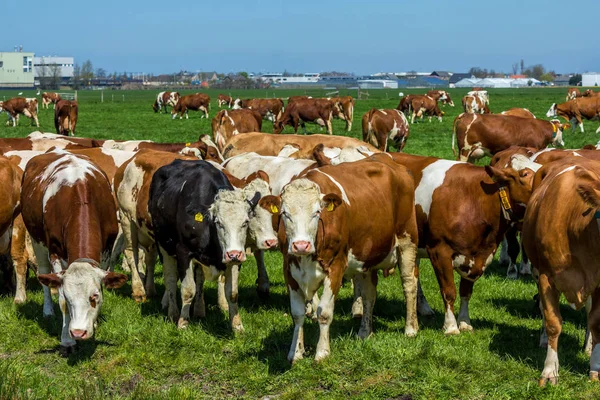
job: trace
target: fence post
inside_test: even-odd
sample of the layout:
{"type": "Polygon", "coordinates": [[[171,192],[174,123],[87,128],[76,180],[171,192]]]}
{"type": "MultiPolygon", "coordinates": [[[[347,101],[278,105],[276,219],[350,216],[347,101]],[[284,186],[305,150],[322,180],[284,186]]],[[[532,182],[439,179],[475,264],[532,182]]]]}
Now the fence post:
{"type": "Polygon", "coordinates": [[[75,94],[75,101],[77,101],[78,97],[78,92],[76,89],[75,94]]]}
{"type": "Polygon", "coordinates": [[[103,103],[104,98],[103,93],[104,95],[104,91],[102,89],[101,94],[101,103],[103,103]]]}
{"type": "Polygon", "coordinates": [[[112,102],[114,102],[114,94],[111,95],[112,99],[112,102]]]}
{"type": "Polygon", "coordinates": [[[123,93],[122,97],[124,103],[125,100],[125,95],[123,93]]]}

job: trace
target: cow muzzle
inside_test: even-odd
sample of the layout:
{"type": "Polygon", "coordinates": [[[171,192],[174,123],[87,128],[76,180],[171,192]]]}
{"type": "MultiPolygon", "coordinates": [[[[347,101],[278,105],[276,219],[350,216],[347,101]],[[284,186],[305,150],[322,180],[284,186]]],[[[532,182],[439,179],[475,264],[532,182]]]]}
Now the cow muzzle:
{"type": "Polygon", "coordinates": [[[301,240],[299,241],[294,241],[292,244],[292,253],[296,255],[307,255],[312,253],[313,251],[312,244],[308,241],[301,240]]]}
{"type": "Polygon", "coordinates": [[[226,263],[237,262],[241,262],[245,261],[246,257],[246,255],[244,251],[234,250],[230,251],[227,251],[225,254],[224,260],[226,263]]]}
{"type": "Polygon", "coordinates": [[[77,329],[71,329],[70,332],[71,337],[76,340],[84,340],[89,339],[88,331],[87,330],[77,329]]]}
{"type": "Polygon", "coordinates": [[[276,239],[269,239],[264,241],[264,245],[266,249],[271,249],[275,248],[278,244],[278,240],[276,239]]]}

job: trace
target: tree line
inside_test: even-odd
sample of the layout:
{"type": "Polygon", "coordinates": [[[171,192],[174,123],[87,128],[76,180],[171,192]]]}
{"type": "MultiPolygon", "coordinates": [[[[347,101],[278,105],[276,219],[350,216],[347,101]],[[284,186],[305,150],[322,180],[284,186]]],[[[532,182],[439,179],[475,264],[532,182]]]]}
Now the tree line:
{"type": "MultiPolygon", "coordinates": [[[[519,62],[512,64],[511,69],[512,75],[522,75],[542,81],[553,82],[558,75],[554,70],[548,70],[541,64],[536,64],[529,66],[525,66],[525,62],[522,58],[519,62]]],[[[477,78],[496,77],[503,77],[508,75],[503,72],[497,72],[493,69],[488,70],[488,69],[477,67],[472,67],[469,71],[469,73],[477,78]]],[[[569,85],[578,85],[581,81],[581,74],[574,74],[569,80],[569,85]]]]}

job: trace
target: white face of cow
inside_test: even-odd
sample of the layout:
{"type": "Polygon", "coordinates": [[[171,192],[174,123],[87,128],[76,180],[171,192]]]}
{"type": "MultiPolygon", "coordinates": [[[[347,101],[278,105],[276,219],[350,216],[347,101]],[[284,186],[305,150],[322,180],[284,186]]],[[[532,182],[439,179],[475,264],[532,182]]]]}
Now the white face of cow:
{"type": "Polygon", "coordinates": [[[232,109],[241,109],[241,100],[242,99],[238,98],[234,100],[233,104],[232,109]]]}
{"type": "Polygon", "coordinates": [[[298,179],[293,181],[284,188],[281,195],[281,216],[283,219],[286,235],[288,239],[288,253],[295,255],[307,255],[314,254],[319,221],[322,209],[322,197],[319,186],[315,183],[307,179],[298,179]]]}
{"type": "MultiPolygon", "coordinates": [[[[254,206],[250,212],[249,225],[248,229],[250,237],[260,250],[265,250],[273,248],[278,245],[277,233],[273,230],[272,213],[264,208],[259,206],[254,206]]],[[[246,199],[252,204],[255,195],[259,192],[260,198],[272,194],[268,183],[261,179],[255,179],[243,189],[246,199]]]]}
{"type": "Polygon", "coordinates": [[[238,189],[232,190],[220,190],[209,210],[211,216],[216,226],[219,243],[223,251],[222,261],[225,263],[240,263],[246,260],[246,252],[245,254],[247,232],[249,224],[249,218],[251,210],[255,207],[259,199],[259,195],[251,201],[247,201],[244,192],[238,189]]]}
{"type": "Polygon", "coordinates": [[[2,113],[4,111],[3,106],[3,101],[0,101],[0,113],[2,113]]]}
{"type": "Polygon", "coordinates": [[[548,118],[557,116],[556,115],[556,103],[553,103],[550,108],[546,114],[546,115],[548,118]]]}

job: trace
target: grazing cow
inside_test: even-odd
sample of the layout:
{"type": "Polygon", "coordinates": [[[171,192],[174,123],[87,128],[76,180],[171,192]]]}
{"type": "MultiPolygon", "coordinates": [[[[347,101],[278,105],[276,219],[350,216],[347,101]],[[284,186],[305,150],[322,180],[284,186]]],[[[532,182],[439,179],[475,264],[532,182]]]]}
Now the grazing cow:
{"type": "Polygon", "coordinates": [[[400,111],[404,113],[407,117],[410,112],[412,96],[413,97],[417,95],[410,95],[410,94],[401,98],[399,105],[395,108],[400,111]]]}
{"type": "Polygon", "coordinates": [[[489,106],[489,96],[487,91],[480,88],[474,88],[474,90],[468,92],[466,96],[475,96],[479,98],[482,102],[484,105],[489,106]]]}
{"type": "Polygon", "coordinates": [[[115,203],[109,200],[112,196],[111,188],[105,174],[93,163],[83,156],[78,156],[59,149],[32,158],[24,171],[21,198],[23,221],[31,235],[39,269],[38,279],[44,286],[44,316],[54,315],[50,287],[58,288],[60,308],[63,314],[63,327],[61,337],[61,352],[66,355],[73,350],[77,340],[84,340],[92,337],[103,300],[102,287],[115,288],[122,286],[128,280],[125,275],[106,271],[111,249],[118,232],[115,203]]]}
{"type": "Polygon", "coordinates": [[[539,276],[537,281],[546,331],[548,336],[546,357],[539,383],[542,387],[549,381],[553,384],[557,384],[559,364],[558,352],[558,341],[562,328],[562,318],[559,305],[560,296],[564,295],[568,303],[575,309],[581,309],[587,302],[586,309],[588,316],[588,328],[591,333],[592,343],[589,378],[593,381],[597,381],[600,370],[600,323],[600,262],[600,174],[600,163],[579,157],[572,157],[543,166],[537,173],[534,182],[534,192],[527,207],[523,224],[523,240],[526,251],[539,276]]]}
{"type": "Polygon", "coordinates": [[[223,155],[226,159],[247,152],[255,152],[260,155],[271,156],[283,155],[284,151],[286,156],[299,159],[313,159],[313,150],[318,144],[322,144],[327,148],[335,148],[342,149],[348,147],[360,148],[365,147],[371,152],[380,152],[376,148],[357,139],[343,136],[334,136],[318,134],[308,136],[300,135],[275,135],[254,132],[234,136],[227,142],[223,155]]]}
{"type": "Polygon", "coordinates": [[[548,121],[535,119],[493,114],[480,115],[463,113],[455,119],[452,140],[452,151],[456,155],[454,145],[457,137],[459,153],[458,160],[472,162],[483,157],[492,155],[513,145],[525,147],[530,147],[540,150],[551,144],[560,146],[564,146],[562,139],[562,130],[566,127],[557,120],[548,121]]]}
{"type": "Polygon", "coordinates": [[[567,93],[566,100],[567,101],[577,98],[582,97],[582,95],[579,89],[577,88],[569,88],[567,93]]]}
{"type": "Polygon", "coordinates": [[[68,136],[74,136],[78,117],[78,105],[77,101],[65,100],[59,100],[55,105],[54,123],[57,134],[68,136]]]}
{"type": "Polygon", "coordinates": [[[318,289],[324,287],[316,312],[320,333],[315,356],[317,362],[330,354],[329,329],[333,319],[334,305],[344,276],[353,277],[363,286],[363,316],[358,336],[364,339],[372,334],[372,313],[376,295],[377,270],[400,267],[406,301],[406,335],[415,336],[418,330],[416,307],[417,278],[418,272],[415,268],[416,246],[418,235],[415,218],[413,181],[406,169],[392,162],[387,155],[380,154],[365,160],[333,166],[325,166],[307,173],[304,177],[294,180],[284,187],[281,196],[266,196],[258,203],[271,211],[282,221],[279,225],[280,246],[284,256],[284,274],[290,297],[291,312],[295,327],[288,360],[293,363],[304,356],[303,326],[305,318],[305,304],[313,299],[318,289]]]}
{"type": "Polygon", "coordinates": [[[462,102],[464,112],[470,114],[489,114],[490,110],[489,108],[480,97],[473,95],[467,95],[463,97],[462,102]]]}
{"type": "Polygon", "coordinates": [[[526,108],[511,108],[511,109],[504,111],[499,114],[503,115],[507,115],[520,117],[527,118],[531,118],[535,119],[536,118],[534,114],[526,108]]]}
{"type": "Polygon", "coordinates": [[[154,175],[150,187],[148,207],[154,229],[154,236],[159,248],[164,270],[168,315],[181,329],[188,326],[191,304],[195,297],[194,315],[204,316],[203,284],[205,279],[213,280],[220,275],[225,275],[225,292],[232,330],[243,331],[243,327],[238,311],[238,281],[240,264],[246,259],[245,248],[248,220],[260,197],[258,193],[249,202],[242,191],[234,189],[224,173],[205,161],[192,161],[176,160],[170,164],[158,169],[154,175]],[[181,283],[182,308],[180,313],[177,307],[176,295],[178,279],[181,283]]]}
{"type": "Polygon", "coordinates": [[[600,92],[596,92],[591,89],[587,89],[582,95],[582,97],[589,97],[600,96],[600,92]]]}
{"type": "Polygon", "coordinates": [[[171,111],[172,115],[172,120],[176,118],[178,113],[181,120],[185,113],[186,119],[189,119],[188,110],[199,111],[203,112],[202,118],[208,118],[208,114],[210,106],[210,98],[208,95],[201,93],[194,94],[183,96],[179,99],[171,111]]]}
{"type": "MultiPolygon", "coordinates": [[[[582,118],[589,120],[600,120],[600,96],[595,96],[593,97],[582,97],[559,104],[553,103],[546,114],[547,117],[560,117],[571,123],[574,131],[578,124],[583,134],[584,130],[582,118]]],[[[600,128],[598,128],[595,133],[600,133],[600,128]]]]}
{"type": "Polygon", "coordinates": [[[447,105],[453,107],[455,106],[448,92],[443,90],[431,90],[427,92],[427,96],[434,98],[436,101],[440,101],[442,104],[447,105]]]}
{"type": "Polygon", "coordinates": [[[337,111],[334,115],[334,118],[338,118],[344,120],[346,123],[346,131],[350,132],[352,127],[353,114],[355,102],[354,98],[350,96],[346,96],[342,97],[337,97],[329,98],[327,99],[333,101],[337,111]]]}
{"type": "Polygon", "coordinates": [[[310,96],[305,96],[299,95],[301,96],[289,96],[288,99],[288,105],[297,100],[313,99],[312,98],[314,97],[310,96]]]}
{"type": "Polygon", "coordinates": [[[393,143],[398,151],[402,151],[405,145],[409,135],[409,126],[408,121],[402,112],[396,109],[377,109],[373,108],[362,116],[362,125],[363,141],[367,142],[382,151],[388,151],[388,143],[393,143]]]}
{"type": "Polygon", "coordinates": [[[38,128],[39,126],[39,122],[37,114],[37,99],[28,100],[22,97],[17,97],[4,101],[0,101],[0,113],[4,111],[8,114],[9,118],[6,125],[16,127],[18,122],[19,115],[22,114],[31,119],[32,123],[35,123],[38,128]]]}
{"type": "Polygon", "coordinates": [[[48,109],[51,102],[54,106],[54,108],[56,108],[56,104],[60,99],[61,101],[61,97],[58,93],[48,92],[43,92],[42,95],[42,108],[44,108],[48,109]]]}
{"type": "Polygon", "coordinates": [[[294,132],[297,133],[299,124],[301,125],[306,135],[306,129],[305,122],[314,123],[322,127],[326,127],[328,134],[332,135],[332,120],[335,107],[332,101],[325,99],[299,99],[288,103],[288,106],[274,124],[273,134],[280,134],[287,124],[294,127],[294,132]]]}
{"type": "MultiPolygon", "coordinates": [[[[428,252],[419,252],[419,257],[428,254],[440,285],[445,311],[444,332],[448,335],[472,330],[468,307],[474,284],[491,262],[498,246],[508,228],[522,218],[527,201],[531,193],[531,187],[534,173],[528,167],[518,171],[513,168],[478,167],[467,163],[398,153],[387,153],[397,162],[407,167],[414,177],[416,214],[419,232],[419,248],[428,252]],[[453,311],[456,294],[453,270],[461,276],[460,287],[461,304],[457,322],[453,311]]],[[[423,297],[418,310],[423,314],[433,313],[423,297]]]]}
{"type": "Polygon", "coordinates": [[[243,100],[238,98],[234,102],[233,109],[250,109],[256,111],[260,114],[262,119],[270,121],[274,123],[281,115],[284,109],[284,105],[283,100],[278,98],[266,99],[249,99],[243,100]]]}
{"type": "Polygon", "coordinates": [[[179,100],[181,96],[178,92],[173,92],[165,91],[159,93],[152,107],[155,113],[160,111],[164,108],[164,112],[167,113],[167,106],[175,107],[179,100]]]}
{"type": "Polygon", "coordinates": [[[234,100],[231,96],[220,94],[218,96],[218,105],[220,108],[225,105],[229,107],[230,108],[232,108],[234,104],[234,100]]]}
{"type": "Polygon", "coordinates": [[[222,110],[212,119],[212,129],[213,137],[217,145],[218,149],[222,152],[227,141],[232,137],[240,133],[259,132],[262,130],[262,116],[258,111],[251,109],[236,109],[232,110],[222,110]]]}
{"type": "Polygon", "coordinates": [[[411,123],[414,123],[415,116],[419,117],[421,120],[425,114],[429,117],[429,121],[430,123],[433,116],[437,116],[439,122],[442,122],[442,117],[444,114],[444,112],[440,111],[437,101],[433,98],[429,96],[425,95],[413,95],[410,99],[410,110],[412,110],[411,115],[411,123]]]}

